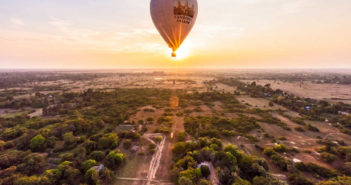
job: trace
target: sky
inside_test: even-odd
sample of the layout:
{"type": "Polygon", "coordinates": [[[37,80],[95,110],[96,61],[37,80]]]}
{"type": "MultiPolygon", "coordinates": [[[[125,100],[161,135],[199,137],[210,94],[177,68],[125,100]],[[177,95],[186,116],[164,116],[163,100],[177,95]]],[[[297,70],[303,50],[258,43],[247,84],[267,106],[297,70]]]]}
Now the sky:
{"type": "Polygon", "coordinates": [[[150,15],[150,0],[52,0],[48,1],[38,0],[0,0],[0,68],[53,68],[68,69],[72,68],[87,69],[144,68],[167,68],[171,67],[198,68],[351,68],[351,0],[345,0],[198,0],[199,10],[197,21],[192,31],[180,49],[179,53],[182,57],[176,59],[170,58],[170,50],[159,35],[152,22],[150,15]]]}

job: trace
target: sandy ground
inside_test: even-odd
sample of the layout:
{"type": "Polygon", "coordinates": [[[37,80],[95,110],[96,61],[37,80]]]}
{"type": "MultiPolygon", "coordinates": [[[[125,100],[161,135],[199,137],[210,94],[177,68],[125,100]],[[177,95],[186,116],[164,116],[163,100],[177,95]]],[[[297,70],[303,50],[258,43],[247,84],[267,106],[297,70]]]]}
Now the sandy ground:
{"type": "MultiPolygon", "coordinates": [[[[278,126],[264,123],[260,123],[261,127],[265,130],[266,133],[277,138],[283,136],[288,140],[284,141],[279,141],[290,147],[297,148],[301,152],[293,156],[289,156],[290,159],[296,158],[304,162],[312,162],[328,168],[333,168],[330,164],[325,163],[321,161],[319,155],[315,150],[323,146],[317,143],[317,136],[324,138],[329,138],[333,140],[342,140],[349,144],[351,140],[351,136],[341,133],[338,129],[333,127],[327,123],[323,122],[307,122],[318,128],[321,132],[310,132],[312,131],[298,132],[293,129],[299,126],[301,126],[280,115],[275,113],[274,112],[273,116],[279,119],[288,125],[293,131],[289,131],[285,130],[278,126]],[[310,151],[313,153],[306,153],[301,151],[310,151]]],[[[265,146],[267,146],[274,145],[269,144],[265,146]]]]}
{"type": "Polygon", "coordinates": [[[220,83],[216,83],[215,90],[217,90],[221,92],[235,93],[233,92],[235,92],[237,88],[235,87],[230,86],[220,83]]]}
{"type": "Polygon", "coordinates": [[[39,108],[41,109],[36,109],[35,112],[32,113],[28,115],[31,117],[38,117],[42,116],[43,112],[43,109],[39,108]]]}
{"type": "Polygon", "coordinates": [[[237,96],[238,101],[240,101],[240,103],[247,105],[247,104],[252,108],[259,108],[264,110],[268,110],[268,109],[272,110],[276,110],[280,109],[282,110],[286,110],[285,108],[279,105],[275,104],[274,103],[272,107],[270,106],[269,105],[269,101],[265,99],[261,98],[255,98],[248,96],[244,95],[246,96],[237,96]]]}
{"type": "MultiPolygon", "coordinates": [[[[300,87],[300,82],[293,82],[295,83],[278,81],[268,80],[259,80],[255,82],[260,85],[271,84],[272,89],[280,89],[291,93],[301,97],[311,98],[318,99],[324,99],[332,101],[341,101],[347,103],[351,103],[351,85],[329,84],[316,84],[309,82],[303,82],[300,87]]],[[[246,80],[242,82],[252,82],[252,80],[246,80]]]]}

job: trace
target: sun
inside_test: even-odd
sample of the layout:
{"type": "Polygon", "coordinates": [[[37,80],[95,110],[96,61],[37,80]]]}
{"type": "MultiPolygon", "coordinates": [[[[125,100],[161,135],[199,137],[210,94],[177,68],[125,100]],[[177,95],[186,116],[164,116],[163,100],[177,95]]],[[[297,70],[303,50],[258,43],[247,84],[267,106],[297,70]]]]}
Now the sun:
{"type": "Polygon", "coordinates": [[[178,56],[172,58],[176,61],[182,60],[190,56],[191,50],[191,46],[190,42],[184,42],[181,46],[177,51],[176,53],[177,55],[178,56]]]}

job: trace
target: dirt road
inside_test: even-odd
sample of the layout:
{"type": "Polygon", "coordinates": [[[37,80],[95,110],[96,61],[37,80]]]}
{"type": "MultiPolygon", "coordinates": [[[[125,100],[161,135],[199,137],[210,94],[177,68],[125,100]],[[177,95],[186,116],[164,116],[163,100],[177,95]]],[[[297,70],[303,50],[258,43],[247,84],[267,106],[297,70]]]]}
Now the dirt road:
{"type": "Polygon", "coordinates": [[[164,146],[166,139],[166,138],[164,135],[160,134],[145,134],[144,137],[151,141],[151,142],[155,144],[153,140],[150,138],[155,137],[162,136],[163,138],[161,142],[157,144],[156,149],[157,147],[157,150],[155,154],[154,154],[150,163],[150,164],[147,177],[147,185],[150,185],[153,180],[154,180],[156,176],[156,172],[157,172],[160,165],[161,157],[162,159],[162,154],[164,146]]]}

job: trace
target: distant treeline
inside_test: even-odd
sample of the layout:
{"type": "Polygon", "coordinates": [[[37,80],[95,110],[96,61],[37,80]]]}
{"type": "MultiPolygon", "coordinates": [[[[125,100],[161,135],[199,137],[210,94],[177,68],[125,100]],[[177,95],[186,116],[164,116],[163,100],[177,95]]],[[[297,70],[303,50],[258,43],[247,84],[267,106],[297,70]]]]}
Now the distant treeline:
{"type": "Polygon", "coordinates": [[[108,77],[109,76],[113,74],[109,73],[68,73],[48,72],[8,72],[4,73],[0,73],[0,87],[3,88],[9,88],[18,86],[25,83],[43,82],[48,81],[66,80],[79,81],[83,81],[92,80],[98,78],[108,77]]]}
{"type": "Polygon", "coordinates": [[[321,73],[257,73],[253,74],[241,75],[236,78],[239,80],[272,80],[276,81],[293,82],[299,82],[310,81],[314,83],[323,84],[342,84],[346,85],[351,84],[351,75],[345,74],[339,74],[327,73],[329,74],[321,73]]]}

